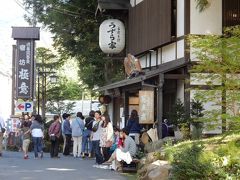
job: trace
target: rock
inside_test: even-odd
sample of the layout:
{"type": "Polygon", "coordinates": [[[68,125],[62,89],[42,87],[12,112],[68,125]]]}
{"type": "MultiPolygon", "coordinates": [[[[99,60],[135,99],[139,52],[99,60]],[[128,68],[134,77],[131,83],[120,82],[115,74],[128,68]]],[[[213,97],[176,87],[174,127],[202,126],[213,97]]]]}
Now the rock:
{"type": "Polygon", "coordinates": [[[161,167],[158,167],[154,169],[148,173],[148,180],[168,180],[169,173],[169,169],[168,168],[164,166],[159,166],[161,167]]]}
{"type": "Polygon", "coordinates": [[[158,150],[162,147],[164,143],[162,139],[159,140],[151,143],[146,144],[144,148],[145,151],[148,152],[154,152],[158,150]]]}
{"type": "Polygon", "coordinates": [[[163,142],[165,143],[170,142],[175,143],[176,140],[175,137],[171,136],[166,136],[168,137],[163,138],[163,142]]]}
{"type": "Polygon", "coordinates": [[[155,160],[156,156],[155,158],[155,152],[150,152],[152,153],[148,153],[146,157],[146,161],[147,163],[151,163],[155,161],[156,159],[155,160]]]}
{"type": "Polygon", "coordinates": [[[175,130],[177,131],[174,131],[175,138],[178,142],[179,141],[183,139],[183,134],[180,130],[175,130]]]}
{"type": "Polygon", "coordinates": [[[169,174],[171,167],[168,162],[169,161],[156,160],[158,161],[156,161],[152,163],[147,167],[147,171],[144,177],[144,179],[149,180],[164,180],[168,179],[169,174]]]}

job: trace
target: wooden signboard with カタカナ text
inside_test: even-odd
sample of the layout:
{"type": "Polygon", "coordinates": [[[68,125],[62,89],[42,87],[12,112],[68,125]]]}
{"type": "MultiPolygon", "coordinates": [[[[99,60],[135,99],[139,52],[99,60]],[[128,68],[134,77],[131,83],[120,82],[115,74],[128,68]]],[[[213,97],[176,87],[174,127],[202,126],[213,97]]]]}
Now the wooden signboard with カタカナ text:
{"type": "Polygon", "coordinates": [[[139,123],[142,124],[153,124],[154,122],[154,91],[149,91],[150,90],[146,91],[139,91],[139,123]]]}

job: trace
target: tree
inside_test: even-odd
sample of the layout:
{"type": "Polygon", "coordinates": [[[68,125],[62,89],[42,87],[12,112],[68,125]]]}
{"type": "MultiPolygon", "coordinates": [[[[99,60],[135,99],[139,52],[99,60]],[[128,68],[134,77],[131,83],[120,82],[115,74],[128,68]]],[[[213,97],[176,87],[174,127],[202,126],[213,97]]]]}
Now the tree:
{"type": "Polygon", "coordinates": [[[178,128],[181,124],[182,125],[187,122],[186,114],[184,106],[180,99],[177,99],[176,103],[174,104],[172,109],[170,113],[169,114],[169,119],[170,123],[174,125],[176,127],[174,128],[178,128]]]}
{"type": "Polygon", "coordinates": [[[42,88],[38,88],[39,90],[38,95],[40,96],[39,99],[42,103],[41,102],[42,114],[45,119],[45,112],[46,110],[51,112],[52,113],[59,114],[61,111],[68,112],[74,107],[74,103],[68,102],[70,103],[65,103],[64,100],[75,100],[80,99],[80,98],[82,94],[83,88],[80,88],[78,82],[68,79],[64,76],[60,76],[61,73],[57,72],[62,70],[61,69],[61,68],[64,64],[64,60],[61,59],[58,55],[54,54],[51,50],[44,48],[40,47],[42,48],[37,48],[36,55],[38,71],[38,74],[40,82],[38,84],[42,88]],[[52,84],[46,80],[50,78],[48,77],[54,72],[58,74],[58,80],[56,84],[52,84]]]}
{"type": "Polygon", "coordinates": [[[49,0],[24,0],[24,6],[29,11],[33,11],[33,16],[26,16],[26,19],[33,24],[36,20],[41,23],[54,34],[54,45],[58,50],[62,57],[66,60],[70,57],[74,57],[78,61],[79,67],[79,76],[83,83],[87,85],[90,90],[96,85],[101,86],[119,79],[124,78],[122,62],[119,61],[115,62],[105,58],[98,45],[98,31],[100,23],[107,17],[95,17],[95,13],[97,6],[96,0],[61,1],[49,0]]]}
{"type": "MultiPolygon", "coordinates": [[[[220,36],[216,35],[212,35],[198,36],[194,35],[190,36],[189,40],[190,44],[193,49],[194,53],[199,61],[193,66],[191,71],[192,75],[195,79],[199,80],[205,79],[205,84],[208,90],[197,89],[196,98],[204,102],[211,102],[212,108],[204,112],[204,118],[203,116],[205,122],[217,122],[222,119],[222,124],[223,130],[227,129],[239,129],[240,121],[239,111],[240,93],[240,55],[239,51],[240,47],[240,26],[236,26],[234,27],[230,27],[225,30],[223,35],[220,36]]],[[[212,127],[215,127],[217,123],[212,127]]]]}

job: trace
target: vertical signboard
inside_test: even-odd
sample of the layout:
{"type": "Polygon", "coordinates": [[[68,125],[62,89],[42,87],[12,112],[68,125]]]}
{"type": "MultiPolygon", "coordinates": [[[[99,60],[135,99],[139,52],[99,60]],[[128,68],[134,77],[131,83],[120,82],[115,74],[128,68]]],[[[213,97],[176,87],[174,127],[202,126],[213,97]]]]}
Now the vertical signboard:
{"type": "Polygon", "coordinates": [[[139,91],[139,123],[142,124],[153,124],[154,122],[154,91],[139,91]]]}
{"type": "Polygon", "coordinates": [[[17,49],[16,68],[16,98],[18,99],[22,98],[23,99],[30,99],[32,96],[32,92],[33,92],[32,88],[33,74],[33,41],[29,39],[27,40],[19,40],[21,39],[17,40],[17,49]]]}

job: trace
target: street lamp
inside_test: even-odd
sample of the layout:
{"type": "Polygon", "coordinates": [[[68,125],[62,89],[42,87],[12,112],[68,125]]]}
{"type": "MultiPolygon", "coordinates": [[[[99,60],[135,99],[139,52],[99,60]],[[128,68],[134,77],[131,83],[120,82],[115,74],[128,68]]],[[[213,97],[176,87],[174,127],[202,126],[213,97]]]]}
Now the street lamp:
{"type": "Polygon", "coordinates": [[[52,75],[50,75],[50,81],[52,84],[56,84],[57,83],[57,79],[58,77],[54,74],[52,75]]]}

